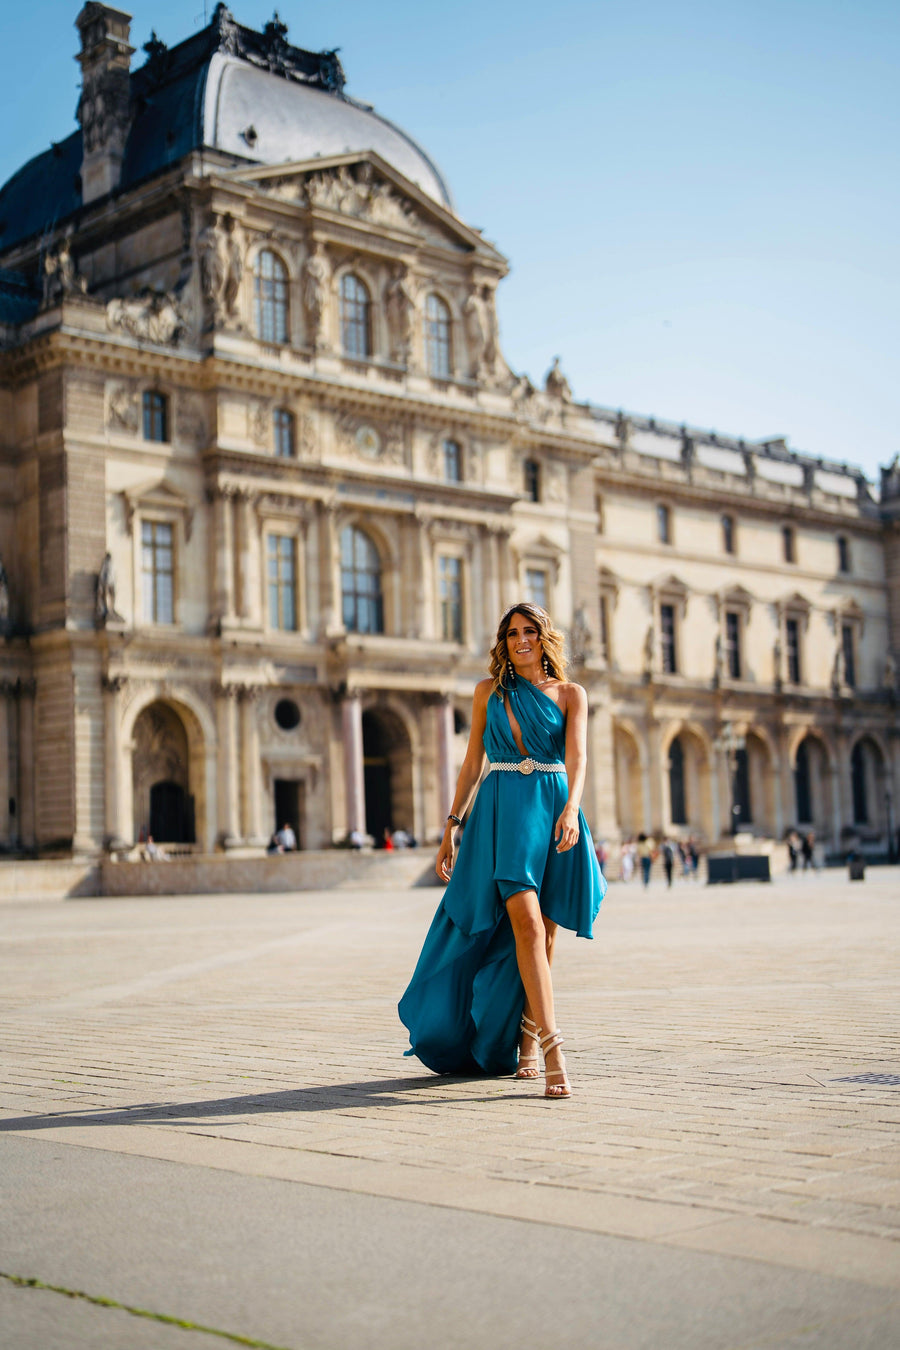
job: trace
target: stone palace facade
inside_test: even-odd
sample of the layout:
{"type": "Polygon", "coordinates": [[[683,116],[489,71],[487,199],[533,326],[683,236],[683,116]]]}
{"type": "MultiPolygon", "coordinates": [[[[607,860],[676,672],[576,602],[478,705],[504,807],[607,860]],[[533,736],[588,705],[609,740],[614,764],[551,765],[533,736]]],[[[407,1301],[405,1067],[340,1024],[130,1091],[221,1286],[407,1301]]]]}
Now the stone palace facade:
{"type": "Polygon", "coordinates": [[[494,294],[508,267],[495,247],[458,217],[438,169],[406,134],[345,94],[338,56],[291,47],[278,17],[257,34],[219,5],[209,26],[170,50],[154,37],[133,69],[129,15],[89,2],[78,16],[82,80],[78,130],[23,167],[0,193],[0,850],[87,855],[132,844],[144,834],[199,850],[260,847],[288,819],[305,849],[402,826],[424,841],[439,835],[465,745],[472,693],[503,606],[525,596],[545,604],[568,633],[575,676],[589,692],[591,757],[585,808],[595,834],[612,842],[642,830],[693,833],[712,844],[736,828],[775,839],[791,826],[813,828],[835,853],[855,834],[871,852],[886,852],[900,780],[896,664],[900,648],[900,471],[884,470],[879,501],[857,470],[791,452],[783,442],[756,444],[575,402],[557,362],[540,390],[507,366],[499,343],[494,294]]]}

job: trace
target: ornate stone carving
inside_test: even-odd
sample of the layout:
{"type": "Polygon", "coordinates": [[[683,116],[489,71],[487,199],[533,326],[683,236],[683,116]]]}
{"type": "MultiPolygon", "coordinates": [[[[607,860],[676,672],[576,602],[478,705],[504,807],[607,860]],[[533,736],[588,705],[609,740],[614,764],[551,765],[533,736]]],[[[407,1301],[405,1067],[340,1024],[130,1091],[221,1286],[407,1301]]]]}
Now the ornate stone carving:
{"type": "Polygon", "coordinates": [[[588,623],[584,604],[576,606],[570,638],[570,643],[573,660],[582,663],[589,658],[593,650],[593,634],[588,623]]]}
{"type": "Polygon", "coordinates": [[[649,679],[654,670],[656,641],[654,624],[651,622],[647,628],[643,644],[643,671],[644,677],[649,679]]]}
{"type": "Polygon", "coordinates": [[[134,435],[138,434],[140,423],[140,405],[138,389],[134,384],[122,383],[114,383],[109,386],[107,396],[106,423],[110,431],[134,435]]]}
{"type": "Polygon", "coordinates": [[[408,365],[412,343],[415,300],[414,293],[409,281],[408,269],[402,264],[398,264],[386,289],[385,296],[385,313],[387,321],[390,343],[390,358],[401,365],[408,365]]]}
{"type": "Polygon", "coordinates": [[[232,216],[216,216],[199,234],[197,243],[200,266],[202,291],[209,310],[211,326],[233,320],[236,314],[236,307],[243,270],[243,252],[232,216]]]}
{"type": "Polygon", "coordinates": [[[423,222],[412,204],[398,194],[391,185],[377,178],[371,164],[364,162],[352,169],[344,164],[336,170],[315,172],[305,179],[306,204],[310,207],[330,210],[370,221],[375,224],[422,233],[423,222]]]}
{"type": "Polygon", "coordinates": [[[248,405],[247,412],[249,437],[254,444],[263,448],[268,447],[270,439],[271,413],[268,402],[260,400],[254,400],[248,405]]]}
{"type": "Polygon", "coordinates": [[[892,650],[889,650],[886,655],[883,672],[882,683],[884,688],[891,694],[896,693],[897,689],[897,662],[892,650]]]}
{"type": "Polygon", "coordinates": [[[322,243],[316,241],[304,262],[301,275],[301,293],[309,345],[316,348],[322,345],[323,330],[323,320],[328,299],[331,271],[322,243]]]}
{"type": "Polygon", "coordinates": [[[184,322],[174,295],[147,289],[132,299],[114,298],[107,303],[107,327],[112,331],[121,331],[139,341],[145,341],[164,346],[175,346],[184,330],[184,322]]]}
{"type": "Polygon", "coordinates": [[[470,290],[463,307],[464,328],[470,363],[470,374],[473,379],[484,380],[489,373],[487,358],[489,335],[489,322],[486,308],[481,289],[476,286],[470,290]]]}
{"type": "Polygon", "coordinates": [[[392,464],[401,464],[405,462],[404,445],[404,431],[402,423],[375,423],[351,413],[342,413],[337,416],[335,424],[340,447],[345,452],[366,460],[392,464]]]}
{"type": "Polygon", "coordinates": [[[567,471],[564,465],[550,461],[545,465],[544,484],[544,494],[547,501],[559,504],[565,503],[568,499],[567,471]]]}
{"type": "Polygon", "coordinates": [[[179,441],[190,444],[199,449],[205,448],[208,436],[205,406],[202,398],[199,394],[182,392],[178,395],[175,408],[176,418],[176,437],[179,441]]]}
{"type": "Polygon", "coordinates": [[[563,403],[572,403],[572,392],[568,381],[561,369],[559,356],[555,356],[552,365],[545,378],[545,391],[549,397],[563,403]]]}
{"type": "Polygon", "coordinates": [[[240,49],[239,30],[231,12],[223,2],[219,2],[214,11],[211,25],[216,49],[230,55],[238,54],[240,49]]]}

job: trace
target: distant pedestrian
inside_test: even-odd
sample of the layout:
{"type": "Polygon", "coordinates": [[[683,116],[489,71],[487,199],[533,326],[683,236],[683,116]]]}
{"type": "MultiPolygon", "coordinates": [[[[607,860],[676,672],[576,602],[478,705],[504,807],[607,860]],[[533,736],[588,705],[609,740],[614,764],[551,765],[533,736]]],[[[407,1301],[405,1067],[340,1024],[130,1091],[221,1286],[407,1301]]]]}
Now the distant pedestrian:
{"type": "Polygon", "coordinates": [[[621,878],[623,882],[628,883],[632,880],[635,871],[636,851],[634,840],[629,838],[622,846],[620,868],[621,866],[621,878]]]}
{"type": "Polygon", "coordinates": [[[297,841],[296,836],[290,824],[286,822],[276,834],[275,839],[279,847],[280,851],[285,852],[295,851],[297,848],[297,841]]]}
{"type": "Polygon", "coordinates": [[[801,850],[803,861],[803,871],[805,872],[813,867],[815,839],[814,831],[810,831],[802,837],[801,850]]]}
{"type": "Polygon", "coordinates": [[[642,832],[638,835],[637,854],[640,863],[642,880],[645,888],[649,885],[652,863],[657,854],[655,840],[651,837],[642,832]]]}
{"type": "Polygon", "coordinates": [[[663,840],[662,849],[662,855],[667,887],[672,887],[674,861],[675,857],[675,847],[672,840],[667,838],[663,840]]]}
{"type": "Polygon", "coordinates": [[[787,840],[787,844],[789,860],[789,869],[791,873],[797,871],[800,842],[796,831],[792,830],[788,833],[787,840]]]}

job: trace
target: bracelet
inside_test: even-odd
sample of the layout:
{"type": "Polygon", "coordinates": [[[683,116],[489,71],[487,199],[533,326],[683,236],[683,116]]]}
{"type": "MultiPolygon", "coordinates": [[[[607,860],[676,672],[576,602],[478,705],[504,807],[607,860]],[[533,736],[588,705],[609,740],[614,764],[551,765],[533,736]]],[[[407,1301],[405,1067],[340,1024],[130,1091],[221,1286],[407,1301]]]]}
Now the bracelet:
{"type": "Polygon", "coordinates": [[[451,813],[446,817],[447,823],[452,821],[455,825],[459,826],[463,825],[461,819],[457,816],[451,813]]]}

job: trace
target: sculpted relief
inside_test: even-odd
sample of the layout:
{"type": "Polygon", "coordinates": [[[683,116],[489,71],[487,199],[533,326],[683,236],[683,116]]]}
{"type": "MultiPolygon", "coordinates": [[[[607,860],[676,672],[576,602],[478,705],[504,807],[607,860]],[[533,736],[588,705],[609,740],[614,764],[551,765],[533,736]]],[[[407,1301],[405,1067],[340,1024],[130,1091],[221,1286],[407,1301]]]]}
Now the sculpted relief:
{"type": "Polygon", "coordinates": [[[175,297],[171,294],[147,289],[133,298],[114,298],[107,303],[107,327],[112,331],[120,331],[140,341],[145,341],[164,346],[175,346],[185,330],[185,323],[175,297]]]}
{"type": "Polygon", "coordinates": [[[233,219],[230,215],[216,216],[199,234],[197,243],[200,266],[202,292],[210,317],[210,327],[236,319],[238,294],[243,273],[243,252],[233,219]]]}

